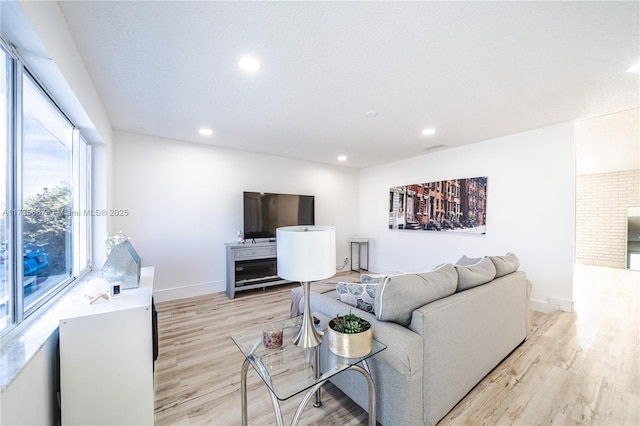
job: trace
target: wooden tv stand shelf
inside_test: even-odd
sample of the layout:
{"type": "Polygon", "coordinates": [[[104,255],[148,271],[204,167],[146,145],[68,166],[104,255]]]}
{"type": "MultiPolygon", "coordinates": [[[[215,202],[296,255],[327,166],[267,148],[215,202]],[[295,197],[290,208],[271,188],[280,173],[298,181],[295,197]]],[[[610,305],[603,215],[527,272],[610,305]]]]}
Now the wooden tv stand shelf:
{"type": "Polygon", "coordinates": [[[227,263],[226,270],[226,291],[227,295],[230,299],[234,298],[236,292],[272,286],[292,282],[283,279],[277,276],[277,251],[276,242],[268,242],[252,243],[248,242],[243,244],[237,243],[226,243],[226,257],[227,263]]]}

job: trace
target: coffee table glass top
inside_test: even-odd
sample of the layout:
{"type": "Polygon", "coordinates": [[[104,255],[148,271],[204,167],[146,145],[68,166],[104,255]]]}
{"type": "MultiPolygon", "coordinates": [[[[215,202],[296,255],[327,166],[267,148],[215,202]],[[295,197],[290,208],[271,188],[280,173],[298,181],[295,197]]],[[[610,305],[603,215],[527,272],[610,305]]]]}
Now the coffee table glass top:
{"type": "MultiPolygon", "coordinates": [[[[301,317],[293,318],[255,326],[238,333],[233,334],[231,338],[261,378],[279,400],[285,400],[349,368],[386,349],[386,345],[374,340],[371,352],[363,357],[353,358],[344,358],[336,355],[327,350],[322,353],[323,363],[327,369],[320,378],[316,379],[313,367],[315,348],[307,349],[298,347],[291,342],[300,329],[301,317]],[[281,347],[273,349],[267,349],[263,344],[263,330],[273,324],[283,326],[283,342],[281,347]]],[[[325,330],[329,318],[321,314],[314,313],[315,317],[320,319],[320,323],[315,327],[320,331],[325,330]]]]}

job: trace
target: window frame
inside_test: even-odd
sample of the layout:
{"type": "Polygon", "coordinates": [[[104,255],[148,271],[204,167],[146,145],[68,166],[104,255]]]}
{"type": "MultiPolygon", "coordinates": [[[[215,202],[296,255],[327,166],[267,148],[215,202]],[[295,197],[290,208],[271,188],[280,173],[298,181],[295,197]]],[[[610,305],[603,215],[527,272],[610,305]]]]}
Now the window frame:
{"type": "Polygon", "coordinates": [[[0,47],[7,56],[7,62],[3,65],[10,74],[7,87],[7,97],[9,101],[7,122],[6,183],[6,210],[12,213],[5,216],[8,238],[6,252],[6,264],[10,266],[6,279],[8,298],[8,312],[6,324],[0,324],[0,337],[3,343],[18,333],[42,312],[54,303],[71,285],[91,270],[92,260],[92,228],[91,211],[92,189],[91,179],[92,173],[92,146],[81,134],[79,129],[56,100],[48,91],[11,46],[0,39],[0,47]],[[72,127],[71,168],[70,184],[72,193],[71,224],[71,276],[58,283],[39,300],[26,310],[24,302],[23,231],[21,212],[23,208],[22,183],[23,116],[24,112],[23,97],[23,78],[29,78],[36,88],[72,127]]]}
{"type": "MultiPolygon", "coordinates": [[[[7,76],[7,113],[6,134],[7,138],[5,156],[6,154],[5,190],[9,192],[5,194],[5,211],[10,212],[15,211],[15,189],[16,161],[16,145],[11,141],[16,141],[16,126],[18,102],[19,100],[17,94],[19,90],[16,86],[17,62],[10,49],[0,43],[1,48],[7,60],[1,65],[6,68],[7,76]]],[[[0,324],[4,328],[0,329],[1,332],[8,330],[18,321],[17,314],[18,308],[15,302],[14,282],[16,274],[14,262],[11,261],[14,257],[15,223],[15,216],[10,213],[5,216],[5,230],[7,237],[7,244],[5,248],[5,291],[7,295],[7,310],[8,322],[6,326],[0,324]]]]}

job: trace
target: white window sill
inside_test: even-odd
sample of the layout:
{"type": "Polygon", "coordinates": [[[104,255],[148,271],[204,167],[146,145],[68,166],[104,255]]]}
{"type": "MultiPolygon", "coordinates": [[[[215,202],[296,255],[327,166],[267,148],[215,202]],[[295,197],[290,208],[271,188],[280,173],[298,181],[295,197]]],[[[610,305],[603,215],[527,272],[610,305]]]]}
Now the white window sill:
{"type": "Polygon", "coordinates": [[[84,293],[84,284],[95,278],[100,277],[100,271],[92,271],[71,284],[63,293],[50,307],[42,309],[34,318],[30,318],[23,330],[3,341],[0,353],[0,388],[3,393],[23,369],[44,345],[51,336],[57,329],[61,318],[65,318],[71,316],[81,303],[82,307],[88,303],[84,293]]]}

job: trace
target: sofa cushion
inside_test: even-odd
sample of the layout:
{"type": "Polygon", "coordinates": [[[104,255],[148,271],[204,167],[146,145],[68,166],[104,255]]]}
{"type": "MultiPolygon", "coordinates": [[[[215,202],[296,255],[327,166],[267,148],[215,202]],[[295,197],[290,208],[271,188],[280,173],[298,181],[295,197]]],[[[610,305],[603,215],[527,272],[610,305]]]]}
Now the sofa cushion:
{"type": "Polygon", "coordinates": [[[386,278],[387,274],[362,274],[361,273],[360,278],[361,283],[377,283],[381,282],[386,278]]]}
{"type": "Polygon", "coordinates": [[[493,262],[488,258],[484,258],[473,264],[465,266],[459,265],[455,266],[458,276],[457,291],[461,291],[487,283],[494,279],[496,275],[496,269],[493,262]]]}
{"type": "Polygon", "coordinates": [[[457,286],[457,273],[455,267],[450,264],[445,264],[430,272],[405,274],[387,277],[382,283],[377,286],[375,300],[375,308],[376,318],[383,321],[391,321],[406,326],[410,323],[412,314],[415,309],[431,302],[455,293],[457,286]]]}
{"type": "Polygon", "coordinates": [[[504,256],[490,256],[491,261],[494,263],[496,270],[496,278],[498,278],[511,273],[517,271],[520,265],[518,257],[512,253],[508,253],[504,256]]]}
{"type": "Polygon", "coordinates": [[[377,285],[377,283],[347,283],[341,282],[337,284],[336,288],[340,301],[370,313],[374,312],[374,303],[377,285]]]}
{"type": "Polygon", "coordinates": [[[472,258],[468,257],[464,254],[456,263],[456,265],[460,265],[464,266],[471,265],[475,264],[483,259],[482,257],[478,258],[472,258]]]}

